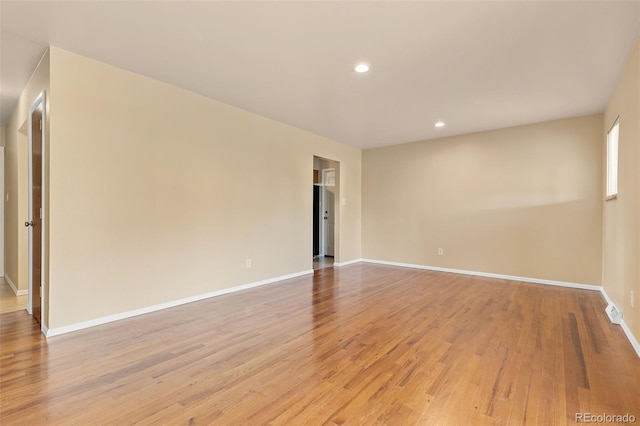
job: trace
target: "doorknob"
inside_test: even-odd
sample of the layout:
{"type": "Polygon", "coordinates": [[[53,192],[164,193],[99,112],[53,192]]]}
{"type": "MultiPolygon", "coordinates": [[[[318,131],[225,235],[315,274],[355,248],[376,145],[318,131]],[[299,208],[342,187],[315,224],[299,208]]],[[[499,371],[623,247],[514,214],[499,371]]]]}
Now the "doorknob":
{"type": "Polygon", "coordinates": [[[29,221],[25,222],[25,227],[34,226],[34,222],[32,221],[29,221]]]}

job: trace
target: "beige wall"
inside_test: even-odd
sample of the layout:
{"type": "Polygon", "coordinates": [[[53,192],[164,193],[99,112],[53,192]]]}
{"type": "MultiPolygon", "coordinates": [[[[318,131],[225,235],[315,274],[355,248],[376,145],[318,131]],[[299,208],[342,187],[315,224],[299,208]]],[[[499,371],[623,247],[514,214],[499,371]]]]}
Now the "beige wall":
{"type": "Polygon", "coordinates": [[[640,204],[640,39],[633,50],[605,112],[604,125],[604,136],[601,136],[601,147],[604,153],[606,145],[606,134],[618,116],[620,121],[619,148],[619,191],[617,199],[604,202],[604,217],[603,224],[604,240],[603,263],[603,285],[607,293],[623,312],[625,322],[635,336],[636,340],[640,339],[640,204]],[[634,292],[634,307],[631,306],[631,291],[634,292]]]}
{"type": "Polygon", "coordinates": [[[0,146],[5,146],[5,128],[4,126],[0,126],[0,146]]]}
{"type": "Polygon", "coordinates": [[[50,173],[50,329],[230,287],[312,269],[312,195],[311,178],[314,154],[341,162],[341,194],[345,202],[340,212],[338,261],[347,261],[361,257],[360,210],[361,151],[153,80],[55,48],[51,48],[51,86],[55,96],[55,123],[51,130],[50,173]],[[253,259],[253,268],[245,270],[245,258],[253,259]]]}
{"type": "MultiPolygon", "coordinates": [[[[9,201],[5,201],[5,273],[19,290],[28,290],[28,229],[23,225],[28,216],[28,139],[26,135],[26,122],[28,118],[29,108],[38,95],[44,90],[49,94],[49,53],[46,52],[21,95],[5,129],[5,194],[9,194],[9,201]]],[[[49,97],[48,95],[46,109],[47,115],[46,120],[50,121],[49,108],[49,97]]]]}
{"type": "Polygon", "coordinates": [[[601,184],[602,162],[601,141],[602,115],[587,116],[363,151],[363,258],[595,285],[601,284],[601,184]],[[444,248],[444,256],[437,256],[437,248],[444,248]]]}

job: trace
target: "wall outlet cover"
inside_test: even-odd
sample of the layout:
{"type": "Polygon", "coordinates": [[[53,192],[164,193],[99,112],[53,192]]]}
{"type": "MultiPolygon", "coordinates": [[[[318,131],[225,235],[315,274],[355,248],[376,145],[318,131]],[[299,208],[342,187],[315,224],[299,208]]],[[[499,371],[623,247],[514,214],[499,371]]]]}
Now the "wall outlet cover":
{"type": "Polygon", "coordinates": [[[606,307],[605,311],[611,322],[615,324],[620,324],[624,315],[622,313],[615,304],[611,304],[606,307]]]}

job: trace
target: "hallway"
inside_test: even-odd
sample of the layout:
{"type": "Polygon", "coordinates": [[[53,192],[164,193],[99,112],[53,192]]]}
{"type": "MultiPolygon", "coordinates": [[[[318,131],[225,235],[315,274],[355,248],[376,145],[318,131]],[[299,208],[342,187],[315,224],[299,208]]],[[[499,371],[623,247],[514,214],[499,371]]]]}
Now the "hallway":
{"type": "Polygon", "coordinates": [[[0,280],[0,314],[23,310],[26,308],[28,295],[16,296],[14,292],[3,276],[0,280]]]}

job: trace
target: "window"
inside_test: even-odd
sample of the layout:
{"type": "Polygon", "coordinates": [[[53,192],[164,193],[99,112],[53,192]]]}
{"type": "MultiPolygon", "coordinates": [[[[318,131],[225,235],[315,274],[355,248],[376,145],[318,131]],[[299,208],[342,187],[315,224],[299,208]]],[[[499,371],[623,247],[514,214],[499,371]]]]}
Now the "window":
{"type": "Polygon", "coordinates": [[[619,129],[619,123],[617,120],[607,135],[606,173],[606,198],[611,199],[616,198],[618,191],[618,151],[619,129]]]}

